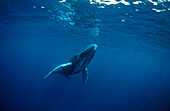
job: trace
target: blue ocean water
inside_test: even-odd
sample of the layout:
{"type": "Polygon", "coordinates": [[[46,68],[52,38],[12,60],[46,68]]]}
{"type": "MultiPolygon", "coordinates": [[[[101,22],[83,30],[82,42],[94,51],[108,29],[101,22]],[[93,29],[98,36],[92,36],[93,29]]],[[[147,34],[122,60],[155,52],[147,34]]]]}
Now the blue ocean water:
{"type": "Polygon", "coordinates": [[[61,1],[55,0],[29,0],[25,1],[19,0],[15,1],[9,0],[0,0],[0,71],[0,111],[170,111],[170,0],[141,0],[143,1],[121,0],[66,0],[61,1]],[[61,75],[55,75],[44,80],[44,76],[57,66],[65,62],[70,58],[85,48],[92,43],[98,44],[97,51],[92,61],[87,67],[89,72],[89,79],[86,86],[82,86],[82,78],[81,73],[71,76],[69,80],[61,75]]]}

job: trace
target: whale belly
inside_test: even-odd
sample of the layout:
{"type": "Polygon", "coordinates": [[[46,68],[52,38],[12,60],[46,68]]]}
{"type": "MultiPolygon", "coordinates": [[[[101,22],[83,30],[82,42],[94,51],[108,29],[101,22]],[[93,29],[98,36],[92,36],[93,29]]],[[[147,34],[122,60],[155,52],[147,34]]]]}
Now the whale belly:
{"type": "Polygon", "coordinates": [[[85,68],[86,68],[90,61],[88,60],[84,60],[86,59],[82,60],[81,63],[80,61],[78,65],[77,63],[74,69],[73,73],[77,73],[81,71],[85,68]]]}

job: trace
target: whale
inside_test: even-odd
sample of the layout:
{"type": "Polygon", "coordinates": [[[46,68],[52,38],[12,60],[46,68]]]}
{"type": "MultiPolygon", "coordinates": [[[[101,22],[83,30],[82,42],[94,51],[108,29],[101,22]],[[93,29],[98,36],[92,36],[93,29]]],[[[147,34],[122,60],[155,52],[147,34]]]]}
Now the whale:
{"type": "Polygon", "coordinates": [[[64,76],[68,79],[71,78],[68,76],[72,75],[77,74],[80,72],[82,72],[82,85],[86,85],[88,80],[89,72],[88,74],[87,66],[90,62],[94,56],[95,52],[96,52],[97,46],[96,44],[92,44],[90,45],[82,51],[76,54],[70,59],[63,64],[60,65],[55,68],[48,73],[44,78],[45,79],[50,76],[52,75],[59,74],[63,75],[64,76]]]}

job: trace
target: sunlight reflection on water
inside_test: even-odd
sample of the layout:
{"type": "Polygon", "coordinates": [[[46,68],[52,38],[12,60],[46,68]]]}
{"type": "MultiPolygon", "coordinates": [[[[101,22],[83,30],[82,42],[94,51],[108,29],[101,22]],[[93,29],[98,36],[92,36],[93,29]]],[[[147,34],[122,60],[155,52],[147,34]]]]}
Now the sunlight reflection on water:
{"type": "MultiPolygon", "coordinates": [[[[89,30],[89,34],[90,32],[91,36],[96,37],[99,35],[101,22],[100,18],[98,17],[99,15],[97,11],[96,13],[96,8],[107,8],[108,5],[110,9],[110,6],[115,9],[120,9],[125,10],[124,8],[126,8],[123,6],[131,6],[131,9],[130,7],[126,9],[127,10],[125,13],[126,16],[129,16],[129,18],[133,18],[132,14],[129,14],[134,12],[140,12],[140,14],[142,10],[140,10],[138,5],[142,5],[140,6],[145,7],[151,8],[150,11],[154,11],[158,13],[160,13],[165,12],[170,10],[169,6],[170,0],[160,0],[156,1],[154,0],[136,1],[128,2],[130,1],[120,0],[119,1],[113,0],[61,0],[54,6],[53,10],[48,10],[48,11],[51,15],[51,19],[59,21],[66,27],[67,26],[76,26],[89,30]],[[132,8],[133,8],[136,7],[133,12],[132,8]]],[[[119,21],[123,23],[127,21],[123,18],[119,21]]]]}

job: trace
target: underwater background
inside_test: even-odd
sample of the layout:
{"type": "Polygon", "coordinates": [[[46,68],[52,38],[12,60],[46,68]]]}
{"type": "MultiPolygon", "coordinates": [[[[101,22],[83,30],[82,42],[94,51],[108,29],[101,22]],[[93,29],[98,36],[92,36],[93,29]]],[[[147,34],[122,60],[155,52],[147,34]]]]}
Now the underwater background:
{"type": "Polygon", "coordinates": [[[170,111],[170,0],[144,0],[140,1],[126,0],[65,0],[61,1],[55,0],[0,0],[0,111],[170,111]],[[94,43],[98,45],[97,50],[93,59],[88,66],[89,78],[86,86],[82,86],[82,77],[81,73],[71,76],[69,80],[61,75],[57,75],[44,79],[45,75],[49,73],[52,69],[66,61],[77,53],[81,51],[89,45],[94,43]]]}

